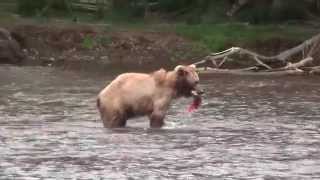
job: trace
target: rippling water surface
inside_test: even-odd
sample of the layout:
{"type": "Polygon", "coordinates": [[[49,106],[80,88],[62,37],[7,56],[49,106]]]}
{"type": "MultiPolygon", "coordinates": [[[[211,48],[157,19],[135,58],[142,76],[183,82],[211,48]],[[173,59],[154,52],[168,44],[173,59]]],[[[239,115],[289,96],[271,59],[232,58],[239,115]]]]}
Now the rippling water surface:
{"type": "Polygon", "coordinates": [[[0,66],[0,179],[167,179],[320,179],[320,77],[264,77],[210,76],[202,77],[202,85],[206,92],[203,106],[195,113],[187,113],[186,109],[191,100],[181,99],[174,102],[167,116],[166,126],[159,130],[148,129],[148,121],[145,117],[128,121],[129,128],[109,130],[102,127],[95,106],[95,98],[100,89],[115,76],[115,73],[105,76],[99,76],[88,73],[67,72],[48,68],[0,66]]]}

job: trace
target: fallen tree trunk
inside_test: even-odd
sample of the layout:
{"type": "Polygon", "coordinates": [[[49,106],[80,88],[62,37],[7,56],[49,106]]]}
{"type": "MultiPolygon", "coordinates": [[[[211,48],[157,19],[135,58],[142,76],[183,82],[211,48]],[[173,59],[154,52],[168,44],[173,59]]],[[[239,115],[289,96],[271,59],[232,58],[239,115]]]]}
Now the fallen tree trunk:
{"type": "MultiPolygon", "coordinates": [[[[199,73],[204,74],[223,74],[242,75],[250,75],[269,76],[273,76],[292,75],[301,75],[307,73],[303,71],[298,69],[293,69],[277,71],[254,71],[254,68],[235,69],[225,69],[207,68],[209,69],[198,68],[199,73]]],[[[320,69],[319,70],[320,72],[320,69]]]]}
{"type": "MultiPolygon", "coordinates": [[[[319,72],[320,68],[303,68],[312,64],[315,58],[315,54],[320,53],[320,34],[318,34],[305,41],[297,46],[284,51],[276,55],[272,56],[265,56],[249,50],[239,47],[232,47],[229,49],[216,53],[212,53],[203,59],[193,64],[199,67],[204,67],[201,70],[202,73],[219,73],[242,74],[259,74],[279,75],[290,74],[313,74],[319,72]],[[248,68],[240,69],[221,69],[221,66],[226,63],[231,56],[237,56],[235,55],[241,56],[245,55],[256,63],[248,68]],[[301,59],[294,58],[292,57],[297,57],[301,53],[301,59]]],[[[242,59],[240,58],[235,60],[242,59]]]]}

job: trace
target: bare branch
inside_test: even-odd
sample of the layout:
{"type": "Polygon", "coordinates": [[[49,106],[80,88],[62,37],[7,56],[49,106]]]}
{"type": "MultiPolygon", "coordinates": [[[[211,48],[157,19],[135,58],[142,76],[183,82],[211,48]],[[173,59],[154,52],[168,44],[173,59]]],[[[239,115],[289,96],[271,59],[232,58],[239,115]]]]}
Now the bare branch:
{"type": "Polygon", "coordinates": [[[253,58],[255,59],[257,63],[270,70],[273,69],[271,67],[261,61],[256,57],[253,58]]]}
{"type": "Polygon", "coordinates": [[[300,52],[307,47],[317,42],[320,38],[320,34],[318,34],[309,39],[305,41],[299,45],[295,47],[282,52],[276,56],[278,58],[275,58],[283,61],[285,61],[290,57],[300,52]]]}
{"type": "Polygon", "coordinates": [[[218,64],[218,68],[219,68],[227,61],[228,57],[224,57],[222,61],[218,64]]]}
{"type": "MultiPolygon", "coordinates": [[[[297,46],[282,52],[277,55],[273,56],[265,56],[246,49],[244,49],[240,47],[233,47],[229,49],[217,53],[213,53],[206,57],[212,57],[210,58],[217,59],[224,58],[224,57],[236,54],[244,54],[254,57],[252,58],[257,58],[263,62],[265,63],[268,62],[282,61],[283,62],[288,61],[288,57],[289,58],[309,47],[311,45],[316,44],[311,48],[310,52],[312,52],[319,47],[318,44],[320,44],[320,33],[316,35],[297,46]]],[[[200,62],[193,63],[196,64],[203,63],[203,61],[198,61],[200,62]]]]}
{"type": "Polygon", "coordinates": [[[305,72],[316,73],[320,72],[320,67],[314,68],[303,67],[311,63],[315,59],[311,56],[319,52],[320,46],[320,33],[305,41],[297,46],[282,52],[277,55],[273,56],[265,56],[249,50],[238,47],[233,47],[218,53],[212,53],[203,60],[198,62],[194,63],[198,68],[198,65],[203,64],[205,65],[205,71],[202,71],[202,73],[216,73],[239,74],[249,74],[253,73],[259,75],[273,75],[296,74],[305,74],[305,72]],[[224,64],[225,64],[231,55],[242,55],[244,54],[256,61],[260,65],[266,68],[268,70],[262,70],[257,67],[252,67],[241,69],[218,69],[224,64]],[[292,63],[290,61],[298,52],[301,52],[304,58],[298,62],[292,63]],[[223,58],[217,66],[216,60],[220,59],[223,58]],[[211,62],[210,66],[216,68],[207,68],[208,61],[210,64],[211,62]],[[283,65],[286,63],[287,65],[283,67],[278,67],[283,65]],[[272,68],[269,64],[273,65],[272,68]]]}
{"type": "Polygon", "coordinates": [[[303,59],[300,61],[296,63],[289,63],[286,67],[282,68],[286,70],[291,69],[297,69],[306,65],[312,62],[313,60],[313,58],[312,57],[308,57],[304,59],[303,59]]]}

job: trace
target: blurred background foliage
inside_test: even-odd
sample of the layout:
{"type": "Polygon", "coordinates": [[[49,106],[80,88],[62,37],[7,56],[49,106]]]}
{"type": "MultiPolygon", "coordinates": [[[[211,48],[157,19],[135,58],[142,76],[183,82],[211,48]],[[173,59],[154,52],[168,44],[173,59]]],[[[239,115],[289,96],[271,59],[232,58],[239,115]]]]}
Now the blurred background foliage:
{"type": "Polygon", "coordinates": [[[133,19],[147,19],[185,22],[190,24],[223,22],[228,21],[241,21],[256,24],[289,21],[294,21],[314,19],[318,19],[320,10],[320,0],[259,0],[171,0],[16,0],[17,12],[24,16],[31,16],[38,15],[47,16],[57,14],[70,14],[74,16],[81,11],[92,14],[96,19],[107,19],[114,18],[118,20],[125,20],[130,21],[133,19]]]}

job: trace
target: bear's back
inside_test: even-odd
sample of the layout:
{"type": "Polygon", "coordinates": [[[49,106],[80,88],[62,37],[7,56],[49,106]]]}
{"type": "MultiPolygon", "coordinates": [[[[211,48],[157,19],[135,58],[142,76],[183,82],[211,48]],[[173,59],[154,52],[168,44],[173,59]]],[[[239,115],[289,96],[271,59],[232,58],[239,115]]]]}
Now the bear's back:
{"type": "Polygon", "coordinates": [[[152,97],[154,92],[155,92],[155,85],[156,85],[154,80],[149,74],[137,73],[124,73],[115,78],[107,87],[103,89],[99,95],[100,98],[108,98],[109,102],[112,99],[118,99],[116,100],[122,99],[122,101],[127,101],[122,103],[129,103],[138,102],[139,99],[147,97],[152,97]]]}

